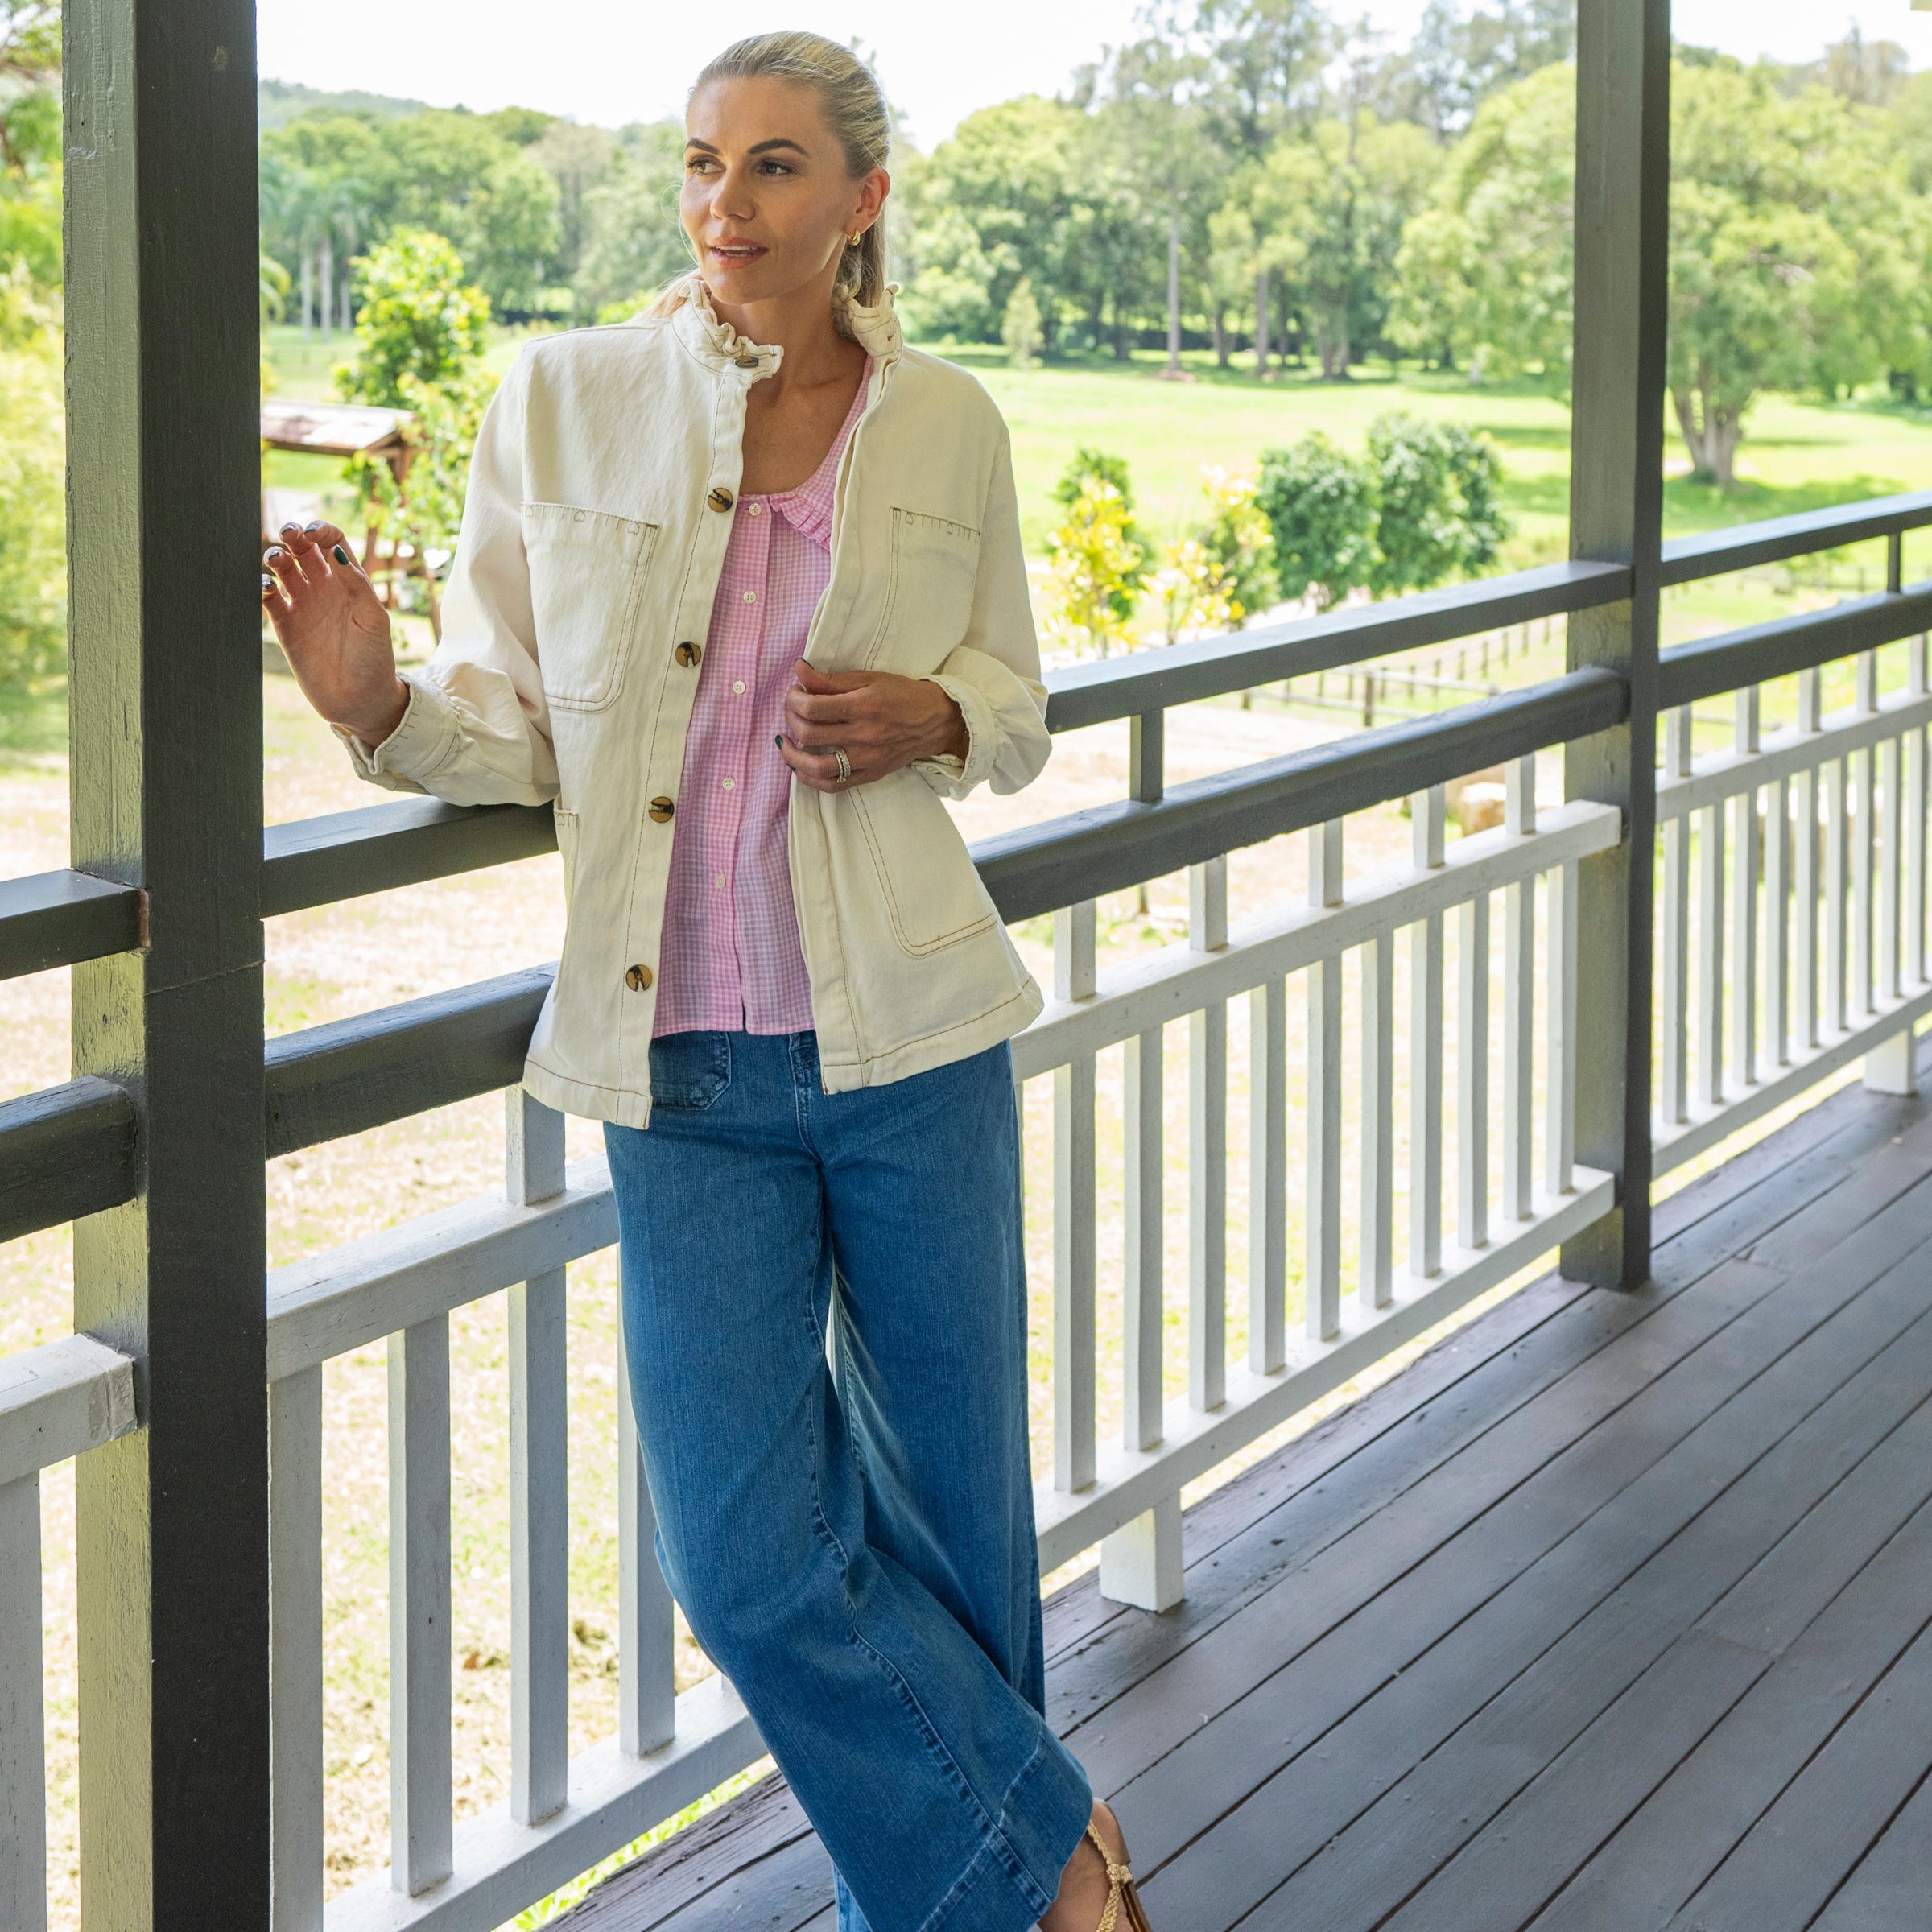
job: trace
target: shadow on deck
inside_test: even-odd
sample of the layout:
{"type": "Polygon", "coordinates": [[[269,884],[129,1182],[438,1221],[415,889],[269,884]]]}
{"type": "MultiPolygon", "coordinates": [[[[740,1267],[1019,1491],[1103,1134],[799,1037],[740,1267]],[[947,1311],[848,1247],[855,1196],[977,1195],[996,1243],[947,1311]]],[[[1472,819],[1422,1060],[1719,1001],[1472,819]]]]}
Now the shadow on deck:
{"type": "MultiPolygon", "coordinates": [[[[1464,1329],[1376,1393],[1241,1476],[1187,1514],[1187,1600],[1159,1617],[1108,1604],[1088,1576],[1047,1604],[1051,1715],[1122,1815],[1156,1931],[1536,1932],[1924,1932],[1932,1917],[1932,1108],[1847,1088],[1659,1208],[1655,1286],[1627,1297],[1545,1279],[1464,1329]]],[[[559,1922],[575,1932],[830,1932],[829,1865],[782,1780],[772,1777],[621,1873],[559,1922]]]]}

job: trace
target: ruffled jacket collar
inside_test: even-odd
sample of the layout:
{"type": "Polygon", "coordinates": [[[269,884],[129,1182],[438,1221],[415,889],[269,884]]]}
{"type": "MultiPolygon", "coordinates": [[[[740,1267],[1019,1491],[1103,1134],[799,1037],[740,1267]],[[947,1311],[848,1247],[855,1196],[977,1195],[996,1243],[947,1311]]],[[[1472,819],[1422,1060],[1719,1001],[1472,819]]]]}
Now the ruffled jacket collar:
{"type": "MultiPolygon", "coordinates": [[[[703,278],[695,270],[665,292],[655,312],[669,313],[682,338],[698,358],[716,368],[737,367],[765,374],[775,371],[782,358],[782,346],[755,344],[718,316],[703,278]]],[[[842,331],[862,346],[880,367],[898,358],[904,343],[893,302],[898,284],[889,284],[879,305],[861,305],[842,291],[835,291],[836,318],[842,331]]]]}

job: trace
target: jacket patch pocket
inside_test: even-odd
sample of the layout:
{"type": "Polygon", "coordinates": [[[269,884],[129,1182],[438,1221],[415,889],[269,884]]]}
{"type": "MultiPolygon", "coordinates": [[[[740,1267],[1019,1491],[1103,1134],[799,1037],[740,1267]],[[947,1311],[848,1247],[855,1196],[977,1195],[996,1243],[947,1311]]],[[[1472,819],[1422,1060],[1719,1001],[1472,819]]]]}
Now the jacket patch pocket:
{"type": "Polygon", "coordinates": [[[996,923],[997,914],[980,882],[968,849],[943,803],[920,775],[907,767],[844,795],[856,806],[895,938],[904,952],[918,957],[955,943],[996,923]]]}
{"type": "Polygon", "coordinates": [[[522,530],[529,565],[536,641],[546,698],[554,706],[589,710],[605,708],[619,695],[636,630],[642,590],[658,531],[654,524],[582,506],[531,502],[522,506],[522,530]]]}
{"type": "Polygon", "coordinates": [[[727,1090],[730,1078],[730,1050],[729,1035],[717,1030],[695,1030],[660,1036],[652,1041],[648,1050],[652,1107],[675,1112],[695,1112],[708,1108],[727,1090]]]}
{"type": "Polygon", "coordinates": [[[980,551],[980,532],[968,525],[897,506],[892,511],[890,558],[884,609],[866,662],[867,668],[881,662],[913,676],[936,670],[950,652],[963,641],[970,623],[980,551]]]}

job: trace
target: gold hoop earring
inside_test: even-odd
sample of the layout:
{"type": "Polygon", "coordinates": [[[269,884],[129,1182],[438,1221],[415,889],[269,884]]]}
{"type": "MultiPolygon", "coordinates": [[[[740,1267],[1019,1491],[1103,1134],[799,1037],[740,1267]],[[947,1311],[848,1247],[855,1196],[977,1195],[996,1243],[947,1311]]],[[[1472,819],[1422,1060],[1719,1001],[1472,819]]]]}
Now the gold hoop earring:
{"type": "Polygon", "coordinates": [[[848,246],[854,249],[861,245],[865,230],[861,230],[849,236],[848,246]]]}

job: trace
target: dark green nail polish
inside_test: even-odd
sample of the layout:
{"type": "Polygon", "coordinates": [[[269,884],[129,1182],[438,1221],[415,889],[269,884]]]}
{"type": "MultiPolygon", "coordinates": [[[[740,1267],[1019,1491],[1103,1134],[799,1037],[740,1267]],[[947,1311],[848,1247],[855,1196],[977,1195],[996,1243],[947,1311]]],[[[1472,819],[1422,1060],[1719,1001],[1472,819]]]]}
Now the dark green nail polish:
{"type": "Polygon", "coordinates": [[[333,547],[332,554],[336,561],[341,565],[349,566],[350,559],[342,546],[339,544],[333,547]]]}
{"type": "Polygon", "coordinates": [[[774,746],[782,749],[783,748],[784,741],[783,734],[774,734],[774,746]]]}

